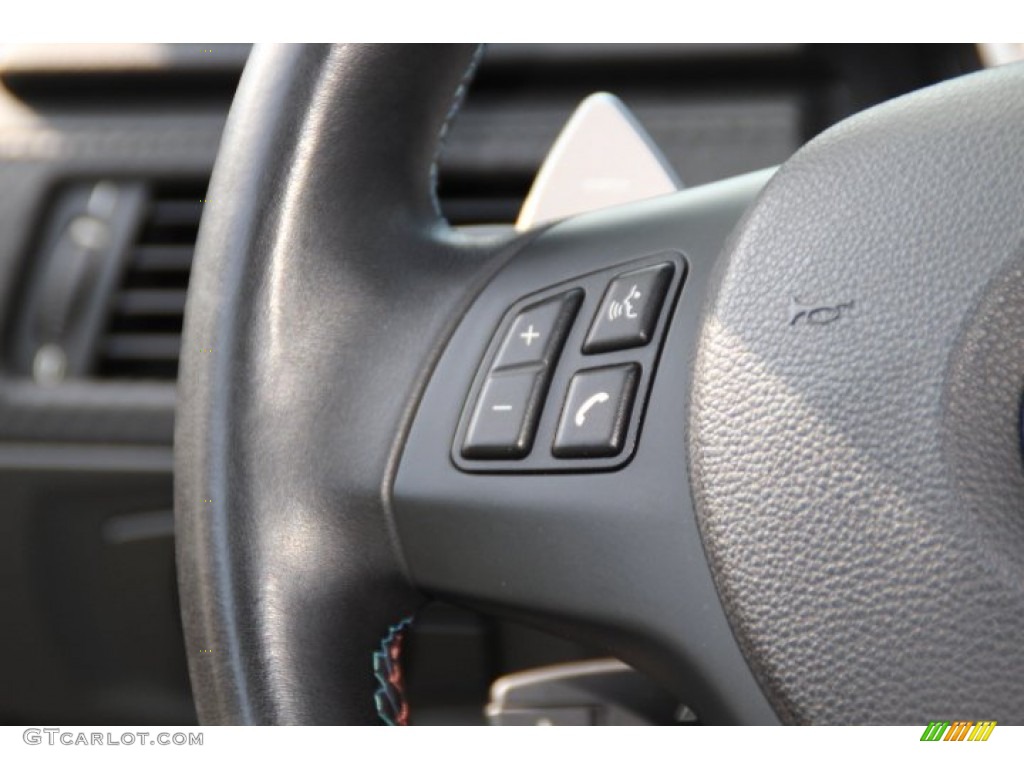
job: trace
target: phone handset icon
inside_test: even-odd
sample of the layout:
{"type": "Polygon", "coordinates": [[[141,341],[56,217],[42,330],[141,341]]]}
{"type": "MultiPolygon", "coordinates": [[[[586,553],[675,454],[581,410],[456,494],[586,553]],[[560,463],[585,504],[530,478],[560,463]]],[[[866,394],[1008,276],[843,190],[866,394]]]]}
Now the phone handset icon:
{"type": "Polygon", "coordinates": [[[610,399],[610,395],[606,392],[601,391],[588,398],[578,409],[575,414],[574,421],[578,428],[584,425],[588,413],[595,405],[606,402],[610,399]]]}

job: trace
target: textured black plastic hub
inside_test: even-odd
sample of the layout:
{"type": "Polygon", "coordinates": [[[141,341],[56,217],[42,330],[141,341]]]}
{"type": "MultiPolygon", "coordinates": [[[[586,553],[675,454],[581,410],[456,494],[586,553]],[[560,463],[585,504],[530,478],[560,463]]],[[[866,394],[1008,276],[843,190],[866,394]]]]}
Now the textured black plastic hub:
{"type": "Polygon", "coordinates": [[[1024,67],[1006,67],[951,82],[883,105],[826,132],[793,157],[770,184],[721,258],[720,279],[707,310],[694,377],[690,446],[696,505],[716,578],[738,636],[778,712],[790,721],[822,723],[920,723],[936,718],[1024,723],[1024,478],[1018,445],[1024,293],[1024,167],[1024,67]]]}

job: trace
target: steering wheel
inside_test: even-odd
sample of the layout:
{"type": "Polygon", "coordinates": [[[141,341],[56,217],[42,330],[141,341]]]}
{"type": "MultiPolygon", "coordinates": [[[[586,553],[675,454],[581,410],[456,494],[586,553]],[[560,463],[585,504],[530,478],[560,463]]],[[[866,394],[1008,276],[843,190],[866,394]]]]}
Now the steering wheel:
{"type": "Polygon", "coordinates": [[[283,46],[257,49],[246,69],[227,125],[205,209],[186,310],[176,443],[178,571],[193,690],[203,723],[376,723],[372,655],[384,636],[431,595],[585,640],[651,675],[711,723],[922,723],[937,718],[1024,722],[1024,489],[1020,427],[1024,346],[1024,68],[1007,67],[966,77],[878,106],[825,132],[778,169],[569,219],[519,236],[476,236],[447,227],[434,196],[438,152],[479,54],[468,46],[283,46]]]}

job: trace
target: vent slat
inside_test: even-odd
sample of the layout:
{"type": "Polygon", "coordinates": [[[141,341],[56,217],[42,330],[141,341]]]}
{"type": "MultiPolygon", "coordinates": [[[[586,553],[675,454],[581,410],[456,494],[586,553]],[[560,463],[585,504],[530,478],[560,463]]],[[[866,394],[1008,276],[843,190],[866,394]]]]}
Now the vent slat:
{"type": "Polygon", "coordinates": [[[150,245],[144,245],[136,248],[131,258],[130,268],[137,270],[149,272],[186,272],[190,270],[195,248],[188,245],[166,245],[162,246],[150,245]]]}
{"type": "Polygon", "coordinates": [[[106,336],[103,342],[102,354],[110,361],[126,360],[135,361],[153,360],[167,362],[177,362],[181,345],[181,334],[142,334],[114,333],[106,336]]]}
{"type": "Polygon", "coordinates": [[[182,316],[184,311],[186,296],[186,290],[132,289],[121,291],[115,302],[115,312],[121,315],[136,316],[148,316],[152,315],[169,316],[182,316]]]}
{"type": "Polygon", "coordinates": [[[203,203],[198,200],[158,199],[153,202],[148,224],[155,227],[170,227],[191,225],[198,226],[202,213],[203,203]]]}

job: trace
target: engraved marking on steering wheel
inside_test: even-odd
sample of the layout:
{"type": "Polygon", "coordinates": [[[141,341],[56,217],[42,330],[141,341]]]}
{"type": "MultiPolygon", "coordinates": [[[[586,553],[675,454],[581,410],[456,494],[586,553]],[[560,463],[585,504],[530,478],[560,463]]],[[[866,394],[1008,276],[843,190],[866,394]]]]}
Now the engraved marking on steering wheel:
{"type": "Polygon", "coordinates": [[[851,300],[830,305],[804,304],[795,298],[791,298],[789,308],[789,325],[794,326],[802,320],[809,325],[826,325],[836,322],[853,309],[855,301],[851,300]]]}

